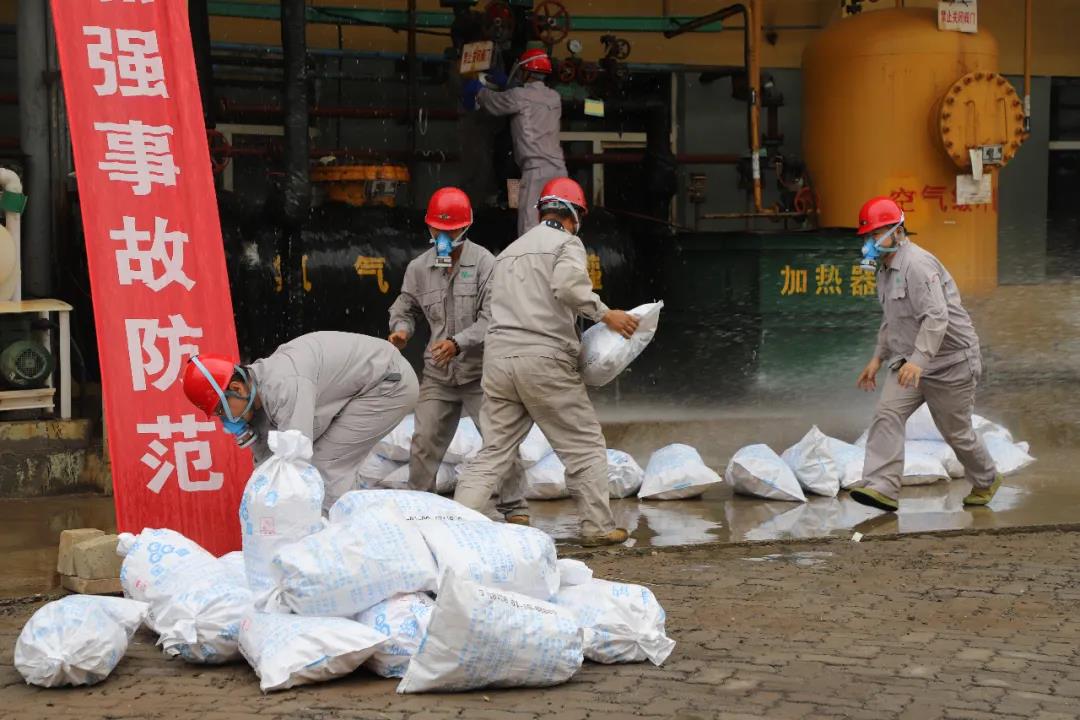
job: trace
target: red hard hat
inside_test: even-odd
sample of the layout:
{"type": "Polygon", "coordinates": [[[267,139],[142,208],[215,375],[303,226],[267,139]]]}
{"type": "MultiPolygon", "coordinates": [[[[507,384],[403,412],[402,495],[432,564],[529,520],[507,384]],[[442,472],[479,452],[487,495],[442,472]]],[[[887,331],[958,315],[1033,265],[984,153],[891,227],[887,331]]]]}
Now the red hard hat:
{"type": "Polygon", "coordinates": [[[580,185],[575,181],[567,177],[561,177],[550,180],[543,188],[537,206],[553,201],[559,201],[577,206],[584,214],[588,209],[585,195],[580,185]]]}
{"type": "Polygon", "coordinates": [[[237,369],[236,362],[230,358],[209,354],[200,354],[189,359],[184,371],[182,382],[184,392],[191,403],[208,415],[214,415],[222,402],[222,396],[237,369]]]}
{"type": "Polygon", "coordinates": [[[425,219],[427,225],[436,229],[449,231],[467,227],[473,223],[473,215],[470,201],[466,193],[455,187],[444,187],[436,191],[430,198],[425,219]]]}
{"type": "Polygon", "coordinates": [[[552,73],[552,63],[550,58],[545,50],[538,48],[526,50],[519,58],[518,65],[522,70],[530,72],[547,75],[552,73]]]}
{"type": "Polygon", "coordinates": [[[865,235],[878,229],[904,223],[904,213],[897,203],[889,197],[874,197],[865,203],[860,210],[859,217],[858,235],[865,235]]]}

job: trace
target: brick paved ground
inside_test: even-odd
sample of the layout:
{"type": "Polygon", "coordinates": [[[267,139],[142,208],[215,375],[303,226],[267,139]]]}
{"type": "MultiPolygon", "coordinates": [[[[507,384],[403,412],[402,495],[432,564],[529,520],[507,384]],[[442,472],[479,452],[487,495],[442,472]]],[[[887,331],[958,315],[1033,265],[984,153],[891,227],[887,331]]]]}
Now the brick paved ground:
{"type": "Polygon", "coordinates": [[[394,695],[394,683],[359,673],[342,681],[262,697],[252,672],[243,664],[220,668],[193,667],[163,657],[143,630],[112,677],[96,688],[46,691],[25,686],[10,664],[14,640],[33,606],[0,608],[0,718],[159,718],[168,719],[427,718],[605,720],[621,718],[868,718],[1080,718],[1080,533],[1042,532],[1032,534],[918,538],[868,542],[687,549],[656,554],[646,551],[594,555],[588,560],[599,576],[649,584],[668,610],[668,632],[679,644],[665,667],[587,665],[569,685],[545,690],[487,691],[473,694],[405,697],[394,695]],[[774,553],[782,557],[749,562],[774,553]]]}

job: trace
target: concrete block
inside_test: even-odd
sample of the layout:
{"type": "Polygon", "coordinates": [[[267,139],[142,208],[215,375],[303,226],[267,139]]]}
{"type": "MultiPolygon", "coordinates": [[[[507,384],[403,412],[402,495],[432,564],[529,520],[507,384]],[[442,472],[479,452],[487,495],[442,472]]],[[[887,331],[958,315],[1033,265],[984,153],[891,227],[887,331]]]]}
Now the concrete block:
{"type": "Polygon", "coordinates": [[[63,587],[72,592],[82,594],[111,595],[121,595],[123,591],[119,578],[108,578],[88,580],[82,578],[64,575],[61,579],[63,587]]]}
{"type": "Polygon", "coordinates": [[[82,528],[61,531],[60,537],[57,568],[57,572],[62,575],[75,575],[73,556],[74,546],[86,540],[105,535],[103,531],[95,528],[82,528]]]}
{"type": "Polygon", "coordinates": [[[82,579],[91,580],[119,577],[122,559],[116,552],[118,540],[117,535],[102,535],[84,541],[74,546],[73,551],[74,575],[82,579]]]}

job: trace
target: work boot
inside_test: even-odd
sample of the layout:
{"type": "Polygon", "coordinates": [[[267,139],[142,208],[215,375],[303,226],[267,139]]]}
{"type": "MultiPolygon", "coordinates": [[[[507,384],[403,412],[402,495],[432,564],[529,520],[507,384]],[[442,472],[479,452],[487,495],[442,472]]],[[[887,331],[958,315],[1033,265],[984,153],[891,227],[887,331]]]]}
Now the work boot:
{"type": "Polygon", "coordinates": [[[509,515],[505,517],[505,521],[510,524],[525,526],[530,526],[530,517],[527,515],[516,514],[514,515],[509,515]]]}
{"type": "Polygon", "coordinates": [[[587,536],[581,537],[581,545],[585,547],[594,547],[610,545],[619,545],[626,542],[629,537],[627,530],[621,528],[617,528],[603,535],[587,536]]]}
{"type": "Polygon", "coordinates": [[[896,512],[898,509],[898,501],[870,488],[858,488],[850,490],[850,495],[853,500],[860,504],[876,508],[883,511],[896,512]]]}
{"type": "Polygon", "coordinates": [[[974,488],[963,500],[964,506],[983,506],[988,505],[1002,484],[1003,476],[999,473],[990,487],[984,488],[974,488]]]}

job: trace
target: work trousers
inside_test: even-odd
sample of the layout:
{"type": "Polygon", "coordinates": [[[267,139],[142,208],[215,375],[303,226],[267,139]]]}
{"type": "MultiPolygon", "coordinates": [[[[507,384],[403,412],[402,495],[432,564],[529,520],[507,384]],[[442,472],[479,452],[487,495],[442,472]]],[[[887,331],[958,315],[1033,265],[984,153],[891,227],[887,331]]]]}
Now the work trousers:
{"type": "Polygon", "coordinates": [[[419,385],[414,371],[404,358],[399,358],[393,371],[401,379],[387,379],[365,394],[353,397],[314,442],[312,464],[319,470],[325,484],[324,510],[328,510],[339,497],[357,487],[359,467],[376,443],[400,423],[403,418],[413,410],[417,402],[419,385]]]}
{"type": "Polygon", "coordinates": [[[971,427],[976,387],[981,374],[981,363],[973,356],[928,378],[923,376],[916,388],[903,388],[897,380],[898,371],[890,371],[886,379],[868,435],[863,475],[865,486],[894,499],[899,498],[904,467],[905,429],[909,416],[925,401],[937,427],[964,467],[967,477],[975,488],[986,488],[992,484],[997,473],[994,463],[982,440],[971,427]]]}
{"type": "Polygon", "coordinates": [[[520,180],[518,202],[518,237],[539,224],[539,215],[536,206],[545,184],[554,178],[566,176],[565,164],[546,163],[524,171],[520,180]]]}
{"type": "MultiPolygon", "coordinates": [[[[483,393],[479,380],[462,385],[452,385],[425,377],[421,384],[415,412],[415,426],[410,459],[409,487],[413,490],[436,492],[436,474],[457,429],[463,410],[480,428],[483,393]]],[[[499,483],[498,512],[504,516],[529,515],[525,496],[526,483],[520,463],[514,463],[499,483]]]]}
{"type": "Polygon", "coordinates": [[[483,380],[484,401],[481,413],[481,429],[484,439],[483,449],[464,469],[458,481],[455,500],[473,509],[482,510],[494,489],[516,461],[519,447],[535,421],[565,467],[567,487],[578,508],[583,536],[594,536],[608,533],[616,528],[609,504],[606,447],[601,428],[579,373],[571,363],[544,357],[512,357],[485,360],[483,380]]]}

